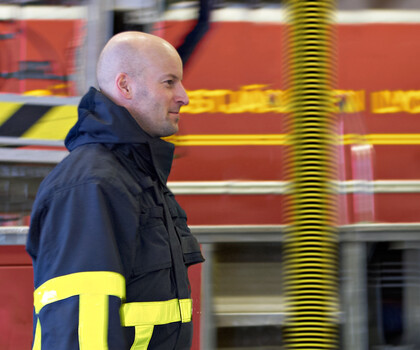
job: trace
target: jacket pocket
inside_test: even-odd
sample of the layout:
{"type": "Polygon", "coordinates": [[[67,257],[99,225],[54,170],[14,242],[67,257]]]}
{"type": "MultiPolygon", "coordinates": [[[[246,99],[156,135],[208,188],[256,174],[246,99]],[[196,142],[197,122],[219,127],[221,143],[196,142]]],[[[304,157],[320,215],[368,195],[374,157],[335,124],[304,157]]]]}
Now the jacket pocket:
{"type": "Polygon", "coordinates": [[[176,201],[173,196],[169,196],[169,207],[178,237],[181,244],[185,266],[189,266],[195,264],[205,261],[202,255],[200,246],[197,240],[193,235],[190,230],[187,224],[187,216],[185,212],[176,201]]]}
{"type": "Polygon", "coordinates": [[[199,263],[204,261],[203,255],[202,257],[200,246],[196,238],[193,236],[188,228],[186,229],[179,227],[175,227],[178,234],[181,244],[184,260],[185,265],[188,266],[199,263]]]}
{"type": "Polygon", "coordinates": [[[144,209],[142,212],[140,219],[139,231],[137,232],[136,249],[136,257],[133,271],[135,275],[139,275],[148,273],[157,270],[169,268],[172,267],[170,247],[168,239],[168,234],[164,223],[163,212],[163,208],[157,206],[144,209]]]}

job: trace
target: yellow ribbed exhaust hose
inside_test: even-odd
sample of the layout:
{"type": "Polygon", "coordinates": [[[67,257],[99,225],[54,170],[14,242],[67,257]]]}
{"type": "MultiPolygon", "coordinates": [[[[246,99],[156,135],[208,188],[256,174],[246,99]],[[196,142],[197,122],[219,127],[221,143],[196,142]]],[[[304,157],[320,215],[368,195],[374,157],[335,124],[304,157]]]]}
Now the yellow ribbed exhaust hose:
{"type": "Polygon", "coordinates": [[[284,248],[284,286],[286,314],[286,324],[284,332],[285,348],[300,350],[325,349],[339,349],[338,320],[338,253],[336,219],[336,192],[331,184],[337,179],[335,167],[336,160],[335,151],[338,141],[335,125],[333,87],[335,73],[334,64],[334,36],[331,19],[334,9],[334,0],[290,0],[286,2],[288,11],[286,55],[287,85],[290,97],[289,113],[286,119],[287,142],[285,146],[287,150],[285,169],[289,183],[284,214],[287,225],[284,248]]]}

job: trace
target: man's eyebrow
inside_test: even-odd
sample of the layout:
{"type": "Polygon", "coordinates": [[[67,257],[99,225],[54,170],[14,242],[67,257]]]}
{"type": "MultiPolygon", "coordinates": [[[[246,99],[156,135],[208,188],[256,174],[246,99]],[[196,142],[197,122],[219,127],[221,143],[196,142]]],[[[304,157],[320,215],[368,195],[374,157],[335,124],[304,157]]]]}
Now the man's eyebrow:
{"type": "Polygon", "coordinates": [[[165,73],[162,77],[162,79],[171,78],[175,80],[182,80],[181,78],[174,74],[170,73],[166,74],[165,73]]]}

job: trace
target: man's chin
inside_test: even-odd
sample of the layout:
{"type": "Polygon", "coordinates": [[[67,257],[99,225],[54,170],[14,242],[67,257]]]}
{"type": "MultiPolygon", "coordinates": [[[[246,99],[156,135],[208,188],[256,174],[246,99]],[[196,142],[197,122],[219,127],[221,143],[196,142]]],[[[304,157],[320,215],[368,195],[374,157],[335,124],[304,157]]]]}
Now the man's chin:
{"type": "Polygon", "coordinates": [[[161,133],[163,134],[159,137],[169,137],[175,134],[179,131],[179,128],[177,124],[176,126],[175,126],[169,130],[164,130],[166,131],[161,133]]]}

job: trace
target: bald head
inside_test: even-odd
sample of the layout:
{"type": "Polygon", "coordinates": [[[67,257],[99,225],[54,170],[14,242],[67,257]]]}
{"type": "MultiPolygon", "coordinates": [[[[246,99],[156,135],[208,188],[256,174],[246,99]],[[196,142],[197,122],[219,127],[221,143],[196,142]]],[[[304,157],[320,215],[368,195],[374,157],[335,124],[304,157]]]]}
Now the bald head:
{"type": "Polygon", "coordinates": [[[126,108],[130,114],[141,128],[153,137],[160,137],[172,135],[177,131],[181,107],[190,103],[182,83],[183,75],[182,61],[175,48],[162,38],[141,32],[125,32],[116,35],[106,44],[100,56],[97,66],[97,79],[101,92],[118,105],[126,108]]]}
{"type": "Polygon", "coordinates": [[[120,73],[124,73],[131,77],[139,78],[144,70],[150,63],[155,62],[163,57],[171,56],[175,59],[179,59],[178,54],[174,47],[162,38],[146,33],[130,31],[117,34],[111,38],[105,46],[100,55],[97,65],[97,79],[100,90],[116,102],[118,102],[118,97],[115,84],[117,78],[120,73]]]}

